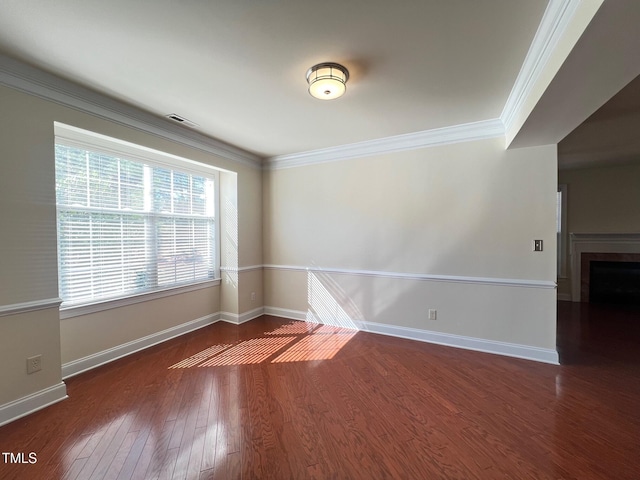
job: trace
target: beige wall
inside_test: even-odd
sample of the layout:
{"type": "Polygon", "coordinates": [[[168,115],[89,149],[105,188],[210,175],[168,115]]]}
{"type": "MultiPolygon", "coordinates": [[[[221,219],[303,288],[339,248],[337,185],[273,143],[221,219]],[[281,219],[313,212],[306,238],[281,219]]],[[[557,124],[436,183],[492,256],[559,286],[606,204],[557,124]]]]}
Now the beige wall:
{"type": "Polygon", "coordinates": [[[567,185],[568,194],[567,211],[568,231],[572,233],[635,233],[640,232],[640,164],[632,164],[607,167],[589,168],[570,170],[563,170],[559,172],[559,183],[567,185]]]}
{"type": "Polygon", "coordinates": [[[265,264],[274,265],[265,271],[265,305],[304,312],[313,301],[308,274],[298,267],[373,271],[365,276],[354,272],[320,275],[326,303],[336,303],[351,316],[373,322],[555,349],[555,290],[498,285],[494,279],[555,282],[555,210],[557,162],[555,145],[504,151],[504,139],[491,139],[323,164],[265,172],[264,193],[265,264]],[[390,278],[388,273],[473,277],[470,283],[390,278]],[[533,239],[545,240],[544,252],[532,252],[533,239]],[[438,321],[425,321],[427,308],[438,309],[438,321]]]}
{"type": "MultiPolygon", "coordinates": [[[[237,189],[234,215],[241,213],[240,219],[222,219],[222,228],[235,221],[238,234],[235,267],[262,263],[261,206],[261,171],[167,139],[5,87],[0,87],[0,104],[5,115],[0,116],[0,194],[2,201],[0,220],[3,226],[0,238],[0,307],[4,308],[57,297],[56,226],[54,179],[54,121],[74,126],[205,163],[227,170],[234,179],[233,186],[237,189]]],[[[0,406],[60,382],[61,378],[61,364],[81,358],[196,319],[220,311],[220,298],[225,290],[224,282],[219,286],[60,321],[56,308],[0,317],[0,406]],[[43,371],[26,376],[26,356],[43,354],[43,371]]],[[[262,292],[261,280],[254,280],[248,288],[262,292]]],[[[241,285],[235,297],[244,293],[241,285]]]]}
{"type": "MultiPolygon", "coordinates": [[[[640,164],[628,164],[608,167],[585,168],[568,170],[560,170],[558,182],[567,185],[567,233],[640,233],[640,164]]],[[[571,291],[570,269],[567,263],[566,271],[569,278],[559,284],[559,293],[569,295],[571,291]]],[[[568,245],[565,254],[565,260],[569,262],[568,245]]]]}
{"type": "MultiPolygon", "coordinates": [[[[61,375],[60,324],[57,307],[24,313],[0,317],[0,407],[12,401],[43,390],[61,383],[61,375]],[[38,355],[42,355],[42,371],[30,375],[26,375],[26,358],[38,355]]],[[[0,424],[6,419],[0,414],[0,424]]]]}
{"type": "Polygon", "coordinates": [[[62,364],[66,364],[127,343],[218,312],[220,308],[220,287],[216,286],[161,298],[154,300],[64,319],[60,321],[62,364]]]}
{"type": "Polygon", "coordinates": [[[242,287],[238,298],[239,304],[239,309],[240,313],[248,312],[263,307],[264,303],[263,286],[263,273],[262,268],[256,267],[255,269],[239,272],[239,282],[242,287]]]}

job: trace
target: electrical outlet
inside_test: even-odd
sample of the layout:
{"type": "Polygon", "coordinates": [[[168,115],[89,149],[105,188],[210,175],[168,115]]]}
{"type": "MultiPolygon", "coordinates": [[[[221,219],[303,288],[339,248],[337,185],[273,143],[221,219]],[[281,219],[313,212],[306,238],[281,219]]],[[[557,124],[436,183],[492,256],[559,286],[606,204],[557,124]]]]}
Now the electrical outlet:
{"type": "Polygon", "coordinates": [[[27,374],[31,374],[41,370],[42,368],[42,355],[38,355],[31,357],[27,358],[27,374]]]}
{"type": "Polygon", "coordinates": [[[256,294],[255,292],[251,292],[251,301],[254,302],[256,301],[256,294]]]}
{"type": "Polygon", "coordinates": [[[433,309],[429,309],[428,312],[428,319],[431,320],[436,320],[437,318],[437,310],[433,309]]]}

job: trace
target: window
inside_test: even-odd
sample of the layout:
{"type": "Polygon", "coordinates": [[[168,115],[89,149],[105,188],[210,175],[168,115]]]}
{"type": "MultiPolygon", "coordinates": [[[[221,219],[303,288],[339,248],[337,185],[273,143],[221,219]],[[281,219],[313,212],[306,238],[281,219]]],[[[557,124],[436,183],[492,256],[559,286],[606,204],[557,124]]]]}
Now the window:
{"type": "Polygon", "coordinates": [[[59,290],[64,307],[81,305],[112,299],[134,296],[143,293],[211,281],[218,277],[218,266],[216,214],[217,172],[209,167],[194,168],[195,162],[180,161],[175,157],[69,127],[56,125],[55,165],[56,182],[59,290]]]}

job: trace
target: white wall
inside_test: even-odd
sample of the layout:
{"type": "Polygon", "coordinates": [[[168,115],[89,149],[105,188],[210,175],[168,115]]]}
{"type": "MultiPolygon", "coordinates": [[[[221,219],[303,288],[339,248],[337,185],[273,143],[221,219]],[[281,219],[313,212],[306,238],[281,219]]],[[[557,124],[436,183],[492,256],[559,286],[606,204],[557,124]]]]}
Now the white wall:
{"type": "Polygon", "coordinates": [[[555,145],[505,151],[503,139],[493,139],[266,172],[264,186],[264,257],[269,267],[265,273],[265,306],[305,313],[314,309],[312,287],[322,291],[325,307],[342,317],[393,326],[516,344],[555,352],[555,210],[557,162],[555,145]],[[545,251],[532,252],[532,239],[544,239],[545,251]],[[426,321],[426,309],[437,309],[438,321],[426,321]]]}

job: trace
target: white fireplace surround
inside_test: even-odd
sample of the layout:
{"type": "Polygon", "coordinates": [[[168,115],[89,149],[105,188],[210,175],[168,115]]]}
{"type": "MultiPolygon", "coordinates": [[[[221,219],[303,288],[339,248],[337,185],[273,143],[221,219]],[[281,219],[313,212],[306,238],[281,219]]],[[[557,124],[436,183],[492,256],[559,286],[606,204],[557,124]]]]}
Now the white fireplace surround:
{"type": "Polygon", "coordinates": [[[570,233],[570,253],[571,275],[571,293],[572,301],[577,302],[581,302],[581,253],[640,253],[640,233],[570,233]]]}

